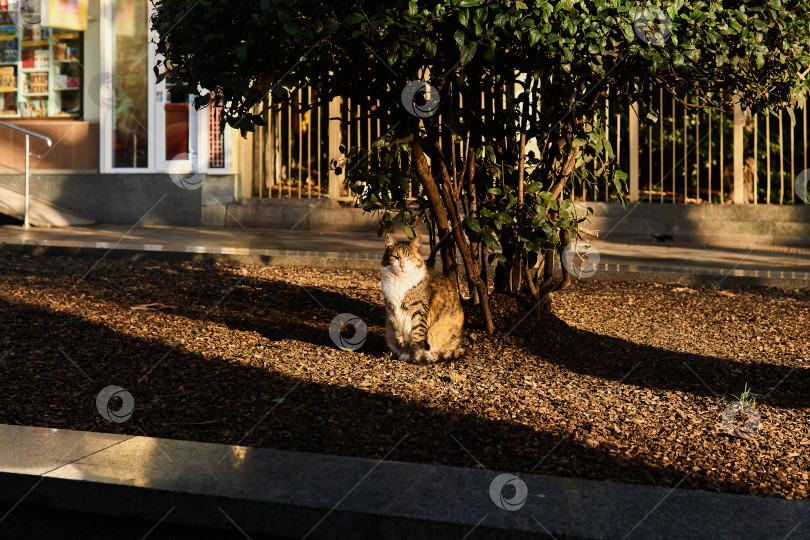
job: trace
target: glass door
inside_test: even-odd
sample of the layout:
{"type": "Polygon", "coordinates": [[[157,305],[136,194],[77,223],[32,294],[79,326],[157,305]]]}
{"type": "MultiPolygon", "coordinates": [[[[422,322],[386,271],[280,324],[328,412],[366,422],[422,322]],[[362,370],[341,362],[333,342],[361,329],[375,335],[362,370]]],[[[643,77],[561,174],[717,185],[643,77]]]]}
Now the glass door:
{"type": "Polygon", "coordinates": [[[157,170],[177,174],[195,173],[199,170],[198,155],[198,144],[197,113],[192,104],[194,95],[190,93],[187,87],[174,81],[168,77],[156,87],[156,105],[155,110],[158,129],[157,134],[157,170]]]}
{"type": "Polygon", "coordinates": [[[149,100],[150,68],[148,50],[148,22],[147,3],[139,0],[115,0],[111,12],[113,53],[108,71],[100,74],[94,85],[99,90],[99,107],[107,110],[111,121],[110,143],[112,147],[112,168],[143,169],[150,167],[149,151],[151,138],[149,100]],[[108,87],[111,83],[112,89],[111,100],[108,87]]]}

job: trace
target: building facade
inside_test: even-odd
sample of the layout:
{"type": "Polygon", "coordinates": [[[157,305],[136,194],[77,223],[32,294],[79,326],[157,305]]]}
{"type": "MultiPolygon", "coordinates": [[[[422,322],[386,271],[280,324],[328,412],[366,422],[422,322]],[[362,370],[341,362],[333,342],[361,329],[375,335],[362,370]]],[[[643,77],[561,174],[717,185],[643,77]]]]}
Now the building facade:
{"type": "MultiPolygon", "coordinates": [[[[154,42],[157,36],[150,30],[151,3],[147,0],[0,0],[0,121],[50,138],[53,146],[31,139],[31,195],[101,222],[134,222],[142,216],[144,223],[202,225],[205,206],[231,203],[238,193],[238,156],[241,137],[231,129],[220,134],[217,114],[211,107],[197,112],[191,104],[196,89],[184,88],[166,80],[157,83],[154,69],[157,59],[154,42]],[[143,215],[160,196],[164,200],[147,215],[143,215]]],[[[19,191],[21,173],[25,166],[24,134],[0,125],[0,186],[19,191]]]]}

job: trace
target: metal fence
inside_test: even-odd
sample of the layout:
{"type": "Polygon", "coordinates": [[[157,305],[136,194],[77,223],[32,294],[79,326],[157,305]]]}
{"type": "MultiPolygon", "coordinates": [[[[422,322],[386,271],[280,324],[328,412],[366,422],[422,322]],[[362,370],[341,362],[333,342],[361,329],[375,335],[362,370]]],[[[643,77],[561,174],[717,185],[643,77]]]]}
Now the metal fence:
{"type": "MultiPolygon", "coordinates": [[[[616,155],[618,168],[628,172],[629,199],[652,203],[753,204],[802,204],[794,189],[794,177],[807,168],[807,109],[793,110],[794,125],[787,110],[767,116],[761,114],[751,115],[737,107],[725,111],[688,109],[661,90],[650,106],[659,112],[658,123],[641,128],[636,108],[603,103],[609,122],[607,136],[616,155]]],[[[267,127],[258,129],[252,136],[253,196],[261,198],[311,198],[328,197],[339,200],[350,200],[351,196],[343,185],[344,171],[339,176],[330,166],[331,161],[340,159],[340,147],[358,144],[367,148],[386,131],[379,121],[366,118],[363,109],[348,99],[338,99],[304,113],[298,112],[299,106],[313,99],[312,90],[302,89],[294,97],[292,107],[266,114],[267,127]]],[[[616,199],[606,181],[578,189],[574,197],[586,201],[608,201],[616,199]]]]}
{"type": "MultiPolygon", "coordinates": [[[[748,113],[737,106],[727,111],[688,109],[661,91],[652,106],[658,110],[659,122],[641,129],[633,107],[613,112],[608,137],[616,151],[619,168],[629,172],[630,199],[661,203],[758,204],[802,204],[794,189],[794,180],[799,173],[807,169],[807,108],[780,111],[770,115],[748,113]]],[[[604,189],[597,193],[582,193],[582,198],[588,200],[609,200],[608,190],[604,189]]]]}

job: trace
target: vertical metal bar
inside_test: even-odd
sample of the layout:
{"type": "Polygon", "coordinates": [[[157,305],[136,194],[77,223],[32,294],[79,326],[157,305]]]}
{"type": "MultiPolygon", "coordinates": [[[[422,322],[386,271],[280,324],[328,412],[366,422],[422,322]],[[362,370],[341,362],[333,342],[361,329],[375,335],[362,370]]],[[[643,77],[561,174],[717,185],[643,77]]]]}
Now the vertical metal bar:
{"type": "Polygon", "coordinates": [[[366,159],[367,163],[367,169],[370,170],[371,168],[371,162],[372,140],[372,124],[370,111],[368,111],[367,128],[367,142],[368,140],[367,148],[368,158],[366,159]]]}
{"type": "Polygon", "coordinates": [[[25,134],[25,184],[24,207],[23,227],[28,230],[30,226],[29,217],[30,181],[30,137],[25,134]]]}
{"type": "Polygon", "coordinates": [[[287,176],[288,198],[292,198],[291,189],[293,172],[292,167],[292,106],[286,107],[287,111],[287,176]]]}
{"type": "MultiPolygon", "coordinates": [[[[299,113],[298,122],[298,198],[300,199],[302,195],[303,174],[302,170],[303,152],[303,141],[304,119],[305,115],[303,111],[299,113]]],[[[302,107],[302,102],[303,94],[301,88],[298,91],[298,105],[300,110],[302,107]]]]}
{"type": "Polygon", "coordinates": [[[720,131],[720,138],[719,159],[721,176],[720,177],[720,187],[719,191],[720,195],[720,202],[721,204],[725,202],[724,191],[725,174],[724,155],[724,116],[722,110],[719,117],[720,131]]]}
{"type": "Polygon", "coordinates": [[[360,104],[357,104],[356,109],[357,118],[356,129],[357,135],[356,144],[359,149],[362,145],[362,128],[361,119],[362,113],[360,104]]]}
{"type": "MultiPolygon", "coordinates": [[[[329,102],[327,119],[328,123],[328,150],[327,163],[331,163],[333,160],[339,161],[341,156],[339,149],[341,145],[342,130],[341,119],[343,112],[341,97],[335,97],[329,102]]],[[[328,169],[328,196],[333,199],[334,205],[341,191],[340,186],[345,174],[345,166],[339,176],[334,169],[328,169]]]]}
{"type": "MultiPolygon", "coordinates": [[[[796,138],[796,128],[792,123],[790,126],[790,176],[788,177],[792,182],[794,178],[796,178],[794,171],[793,163],[795,162],[796,138]]],[[[790,204],[792,204],[796,201],[795,197],[796,193],[796,189],[790,189],[790,204]]],[[[795,119],[795,113],[794,116],[795,119]]]]}
{"type": "Polygon", "coordinates": [[[783,127],[783,120],[782,109],[779,112],[779,153],[780,181],[779,202],[780,206],[784,201],[784,162],[783,127]]]}
{"type": "Polygon", "coordinates": [[[313,110],[308,108],[311,102],[311,87],[307,87],[307,104],[309,115],[309,121],[307,125],[307,176],[308,198],[312,198],[312,142],[313,120],[315,115],[313,110]]]}
{"type": "Polygon", "coordinates": [[[261,126],[252,132],[251,135],[254,151],[254,170],[256,173],[259,193],[259,199],[263,198],[263,188],[265,184],[265,170],[264,163],[266,159],[262,159],[262,151],[264,147],[261,135],[261,126]]]}
{"type": "MultiPolygon", "coordinates": [[[[276,157],[274,185],[278,187],[278,194],[280,199],[282,197],[283,181],[282,168],[283,170],[283,160],[282,135],[283,115],[281,110],[279,110],[276,115],[275,122],[276,122],[275,133],[276,140],[275,145],[275,153],[276,157]]],[[[272,198],[272,185],[269,190],[269,197],[272,198]]]]}
{"type": "Polygon", "coordinates": [[[629,129],[629,201],[637,201],[639,198],[639,135],[638,104],[634,102],[631,104],[628,117],[629,129]]]}
{"type": "Polygon", "coordinates": [[[804,159],[804,168],[802,168],[803,172],[807,170],[807,102],[802,107],[802,121],[804,125],[804,129],[802,129],[802,137],[804,145],[802,148],[802,155],[804,159]]]}
{"type": "Polygon", "coordinates": [[[676,166],[676,144],[675,140],[676,126],[676,103],[674,98],[672,98],[672,167],[671,171],[672,181],[672,203],[676,204],[676,172],[675,174],[676,166]]]}
{"type": "MultiPolygon", "coordinates": [[[[616,158],[617,166],[621,166],[621,113],[621,109],[618,109],[617,115],[616,134],[617,139],[616,150],[616,158]]],[[[606,192],[606,200],[609,200],[608,192],[606,192]]]]}
{"type": "MultiPolygon", "coordinates": [[[[688,112],[686,107],[684,107],[683,132],[683,161],[684,199],[684,204],[688,203],[688,130],[688,112]]],[[[687,95],[684,99],[688,99],[687,95]]]]}
{"type": "Polygon", "coordinates": [[[660,203],[664,203],[664,133],[663,129],[664,117],[664,110],[663,91],[662,87],[659,91],[659,108],[660,112],[659,131],[659,153],[660,175],[659,179],[660,189],[660,203]]]}
{"type": "Polygon", "coordinates": [[[710,108],[708,111],[708,157],[707,161],[708,165],[707,172],[707,199],[709,204],[713,203],[712,196],[712,185],[711,181],[712,165],[712,155],[711,151],[712,143],[712,135],[711,137],[712,130],[711,126],[712,118],[712,112],[710,108]]]}
{"type": "MultiPolygon", "coordinates": [[[[608,100],[606,97],[605,104],[605,139],[609,144],[610,114],[610,105],[608,100]]],[[[608,201],[608,192],[609,188],[608,183],[607,176],[605,176],[604,186],[605,188],[605,200],[608,201]]],[[[606,149],[606,161],[608,161],[609,157],[606,149]]]]}
{"type": "Polygon", "coordinates": [[[739,96],[735,96],[733,108],[734,113],[733,122],[733,190],[734,196],[732,202],[735,204],[745,204],[744,183],[744,153],[743,140],[744,115],[739,100],[739,96]]]}
{"type": "MultiPolygon", "coordinates": [[[[695,157],[696,177],[696,202],[701,203],[700,188],[700,152],[699,154],[700,135],[699,122],[700,114],[699,109],[695,114],[695,149],[696,153],[695,157]]],[[[698,103],[698,99],[696,96],[696,103],[698,103]]]]}
{"type": "Polygon", "coordinates": [[[753,153],[754,151],[753,184],[753,203],[754,205],[758,204],[758,114],[753,114],[754,128],[753,138],[754,146],[753,153]]]}
{"type": "Polygon", "coordinates": [[[648,202],[651,202],[652,190],[653,161],[652,148],[652,126],[648,126],[648,177],[646,185],[647,185],[648,197],[648,202]]]}
{"type": "Polygon", "coordinates": [[[802,129],[802,137],[804,145],[802,148],[802,154],[804,158],[804,168],[802,168],[803,172],[807,170],[807,102],[802,107],[802,121],[804,125],[804,129],[802,129]]]}
{"type": "Polygon", "coordinates": [[[321,146],[322,142],[322,120],[323,104],[316,109],[317,113],[317,155],[316,159],[317,167],[317,179],[318,197],[322,196],[321,174],[322,166],[322,150],[321,146]]]}
{"type": "Polygon", "coordinates": [[[766,121],[766,142],[767,140],[766,149],[766,204],[771,204],[771,199],[770,195],[771,189],[771,166],[770,143],[770,131],[771,115],[769,114],[765,117],[766,121]]]}

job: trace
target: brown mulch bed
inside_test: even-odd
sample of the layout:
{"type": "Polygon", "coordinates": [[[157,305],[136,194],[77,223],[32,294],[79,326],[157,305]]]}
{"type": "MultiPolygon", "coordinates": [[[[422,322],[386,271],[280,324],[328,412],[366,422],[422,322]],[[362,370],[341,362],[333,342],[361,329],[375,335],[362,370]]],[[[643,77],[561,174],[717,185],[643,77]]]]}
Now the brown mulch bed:
{"type": "MultiPolygon", "coordinates": [[[[461,466],[810,500],[810,292],[758,288],[719,290],[654,284],[583,281],[555,295],[553,312],[540,326],[533,315],[527,318],[503,342],[486,336],[472,309],[465,336],[466,357],[456,363],[427,366],[408,365],[386,354],[378,273],[202,263],[109,261],[29,256],[0,253],[0,358],[0,423],[111,432],[461,466]],[[755,405],[762,419],[757,435],[749,440],[730,436],[720,423],[721,413],[747,385],[762,396],[755,405]],[[368,340],[357,352],[338,349],[328,335],[329,322],[340,313],[353,313],[369,324],[368,340]],[[120,425],[104,420],[96,409],[96,395],[107,385],[120,385],[135,397],[133,417],[120,425]],[[151,302],[156,310],[131,309],[151,302]]],[[[496,316],[501,333],[513,328],[529,307],[500,297],[496,316]]]]}

